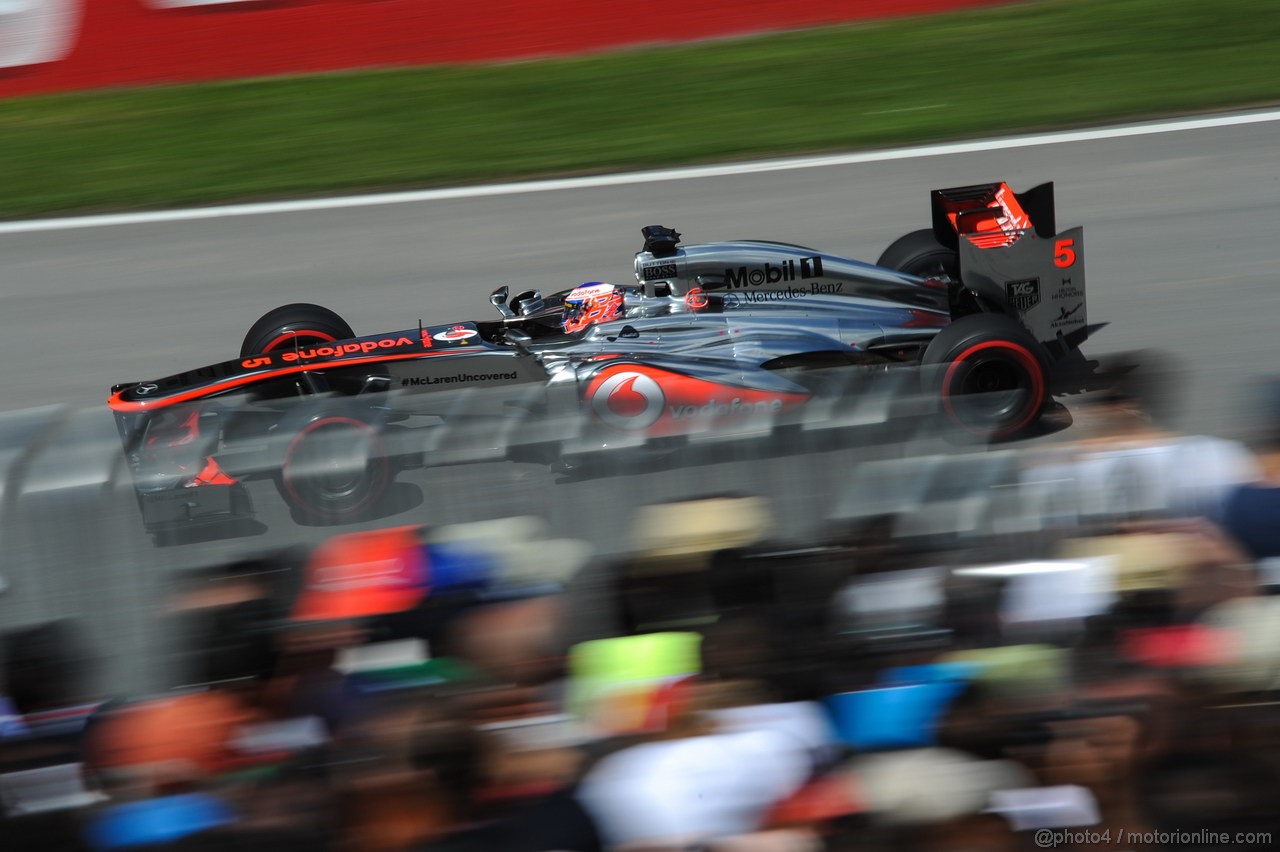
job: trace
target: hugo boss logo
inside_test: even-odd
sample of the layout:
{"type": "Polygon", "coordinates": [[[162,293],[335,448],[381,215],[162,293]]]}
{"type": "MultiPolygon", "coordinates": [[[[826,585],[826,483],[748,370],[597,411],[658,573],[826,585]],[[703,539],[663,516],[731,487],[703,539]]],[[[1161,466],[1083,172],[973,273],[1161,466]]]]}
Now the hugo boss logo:
{"type": "Polygon", "coordinates": [[[647,281],[660,280],[674,278],[678,276],[676,264],[672,263],[662,263],[649,265],[642,267],[642,280],[647,281]]]}

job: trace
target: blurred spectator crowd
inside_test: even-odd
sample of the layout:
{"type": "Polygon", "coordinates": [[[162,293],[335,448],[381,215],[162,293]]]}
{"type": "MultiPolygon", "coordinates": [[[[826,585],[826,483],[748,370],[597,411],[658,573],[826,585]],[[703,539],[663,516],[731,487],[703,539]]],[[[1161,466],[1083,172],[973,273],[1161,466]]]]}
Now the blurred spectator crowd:
{"type": "Polygon", "coordinates": [[[134,697],[94,693],[74,623],[54,623],[5,635],[0,711],[0,850],[289,850],[567,852],[598,850],[1012,850],[1041,848],[1268,849],[1280,838],[1280,582],[1271,560],[1280,556],[1280,392],[1248,444],[1163,429],[1157,383],[1132,382],[1083,407],[1069,439],[936,459],[907,458],[860,467],[821,541],[795,542],[775,527],[767,498],[735,494],[650,506],[635,514],[627,556],[601,560],[580,539],[558,538],[534,515],[436,528],[406,527],[336,534],[308,553],[279,553],[185,576],[157,621],[171,649],[167,693],[134,697]]]}

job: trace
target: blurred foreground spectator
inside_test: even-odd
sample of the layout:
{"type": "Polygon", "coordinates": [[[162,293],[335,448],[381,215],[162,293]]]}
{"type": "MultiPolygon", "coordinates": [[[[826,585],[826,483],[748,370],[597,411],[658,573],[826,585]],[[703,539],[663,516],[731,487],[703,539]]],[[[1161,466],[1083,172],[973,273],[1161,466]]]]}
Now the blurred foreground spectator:
{"type": "Polygon", "coordinates": [[[833,511],[832,536],[812,542],[787,541],[765,499],[741,494],[649,506],[632,513],[631,551],[602,566],[580,540],[558,539],[534,516],[436,528],[402,527],[334,535],[301,558],[249,561],[186,577],[162,618],[176,645],[168,693],[106,702],[77,682],[77,654],[24,651],[9,657],[7,691],[16,707],[0,722],[0,748],[9,771],[27,756],[40,707],[85,706],[86,731],[61,744],[55,763],[87,767],[68,818],[34,824],[11,795],[13,771],[2,777],[4,849],[293,849],[438,852],[594,852],[598,850],[1024,850],[1041,830],[1112,829],[1112,848],[1227,849],[1190,831],[1254,832],[1229,848],[1270,848],[1280,828],[1273,800],[1280,773],[1280,613],[1250,550],[1209,519],[1250,476],[1252,461],[1237,445],[1160,430],[1127,388],[1081,418],[1092,438],[1052,447],[889,461],[873,473],[916,472],[920,478],[833,511]],[[621,624],[615,635],[592,635],[581,622],[621,624]],[[1002,527],[1000,513],[1026,499],[1027,511],[1002,527]],[[591,570],[592,596],[565,593],[591,570]],[[1118,839],[1156,830],[1175,833],[1160,841],[1118,839]]]}
{"type": "Polygon", "coordinates": [[[1234,488],[1257,477],[1259,468],[1251,453],[1241,443],[1213,436],[1179,434],[1175,428],[1181,372],[1176,365],[1153,353],[1142,353],[1141,366],[1117,379],[1111,388],[1077,406],[1075,431],[1084,432],[1084,437],[1031,456],[1042,456],[1023,478],[1024,497],[1044,503],[1047,518],[1060,527],[1092,522],[1106,524],[1148,518],[1201,516],[1216,519],[1222,516],[1224,498],[1234,488]]]}
{"type": "Polygon", "coordinates": [[[3,849],[81,850],[79,813],[102,798],[86,783],[81,743],[85,727],[100,702],[92,674],[95,655],[90,652],[86,636],[74,621],[58,621],[6,632],[0,638],[0,843],[3,849]]]}
{"type": "Polygon", "coordinates": [[[1280,381],[1260,382],[1249,390],[1254,410],[1251,432],[1251,441],[1259,466],[1256,476],[1227,495],[1222,513],[1222,525],[1256,560],[1280,559],[1280,474],[1280,381]]]}

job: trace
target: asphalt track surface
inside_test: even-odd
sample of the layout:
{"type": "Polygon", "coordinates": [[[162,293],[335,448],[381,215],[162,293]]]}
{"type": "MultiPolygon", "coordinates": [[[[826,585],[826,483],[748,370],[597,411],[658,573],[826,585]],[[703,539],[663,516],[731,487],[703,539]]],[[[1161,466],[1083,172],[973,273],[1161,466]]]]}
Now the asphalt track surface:
{"type": "Polygon", "coordinates": [[[1201,430],[1231,429],[1228,405],[1243,378],[1268,372],[1277,302],[1274,250],[1280,210],[1279,121],[1255,124],[795,170],[308,212],[26,233],[0,233],[3,262],[1,359],[5,375],[0,411],[51,404],[100,405],[111,382],[146,378],[229,357],[256,316],[280,304],[306,300],[335,308],[360,334],[490,315],[486,294],[496,284],[557,290],[585,280],[629,281],[641,225],[657,222],[681,229],[687,242],[757,237],[796,242],[871,260],[897,235],[928,224],[928,191],[936,187],[1002,179],[1021,189],[1048,179],[1057,184],[1059,224],[1086,226],[1090,321],[1112,322],[1088,351],[1159,347],[1189,361],[1188,392],[1195,402],[1186,425],[1201,430]]]}
{"type": "MultiPolygon", "coordinates": [[[[260,314],[281,304],[308,300],[337,310],[361,334],[490,315],[486,294],[499,283],[554,291],[588,280],[627,282],[643,224],[676,226],[689,242],[752,237],[794,242],[870,260],[901,233],[929,225],[929,189],[1003,179],[1020,190],[1050,179],[1056,183],[1059,227],[1085,226],[1090,321],[1112,324],[1086,346],[1090,355],[1147,348],[1166,351],[1185,367],[1184,429],[1230,435],[1241,430],[1250,380],[1274,374],[1280,296],[1274,253],[1280,233],[1280,122],[1262,123],[757,173],[301,212],[21,233],[0,231],[3,393],[0,450],[26,465],[23,494],[7,494],[0,574],[11,586],[0,598],[0,626],[92,612],[90,632],[133,660],[126,671],[145,684],[147,631],[137,616],[156,605],[164,573],[277,546],[314,541],[325,532],[295,525],[266,491],[256,495],[263,523],[248,536],[159,549],[143,536],[129,495],[99,487],[113,472],[94,445],[112,431],[104,400],[112,382],[149,379],[234,356],[245,331],[260,314]],[[39,417],[19,411],[54,404],[81,409],[50,438],[39,417]],[[49,451],[20,457],[17,447],[50,440],[49,451]]],[[[563,484],[531,465],[490,464],[415,474],[402,512],[382,522],[444,523],[530,513],[545,515],[559,534],[579,534],[605,549],[623,542],[631,506],[710,490],[774,494],[781,532],[799,537],[819,530],[857,454],[836,462],[816,455],[704,466],[693,473],[649,472],[563,484]]]]}

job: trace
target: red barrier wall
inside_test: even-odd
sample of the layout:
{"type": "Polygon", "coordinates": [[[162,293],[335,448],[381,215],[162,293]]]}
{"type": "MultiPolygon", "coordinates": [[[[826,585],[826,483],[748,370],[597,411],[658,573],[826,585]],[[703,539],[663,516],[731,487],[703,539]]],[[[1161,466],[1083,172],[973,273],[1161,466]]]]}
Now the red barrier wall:
{"type": "Polygon", "coordinates": [[[586,52],[636,44],[679,41],[995,4],[1009,0],[688,0],[661,4],[615,0],[258,0],[8,0],[0,6],[0,97],[62,90],[311,72],[350,68],[483,61],[586,52]]]}

